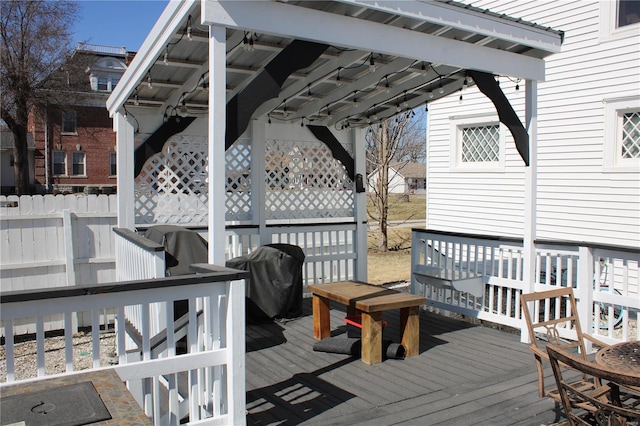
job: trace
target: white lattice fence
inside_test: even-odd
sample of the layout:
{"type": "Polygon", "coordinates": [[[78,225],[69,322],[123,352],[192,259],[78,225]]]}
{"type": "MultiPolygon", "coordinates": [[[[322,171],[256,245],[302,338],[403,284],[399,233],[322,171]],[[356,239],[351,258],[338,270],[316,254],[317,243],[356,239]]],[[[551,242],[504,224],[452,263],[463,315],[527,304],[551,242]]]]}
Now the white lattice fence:
{"type": "Polygon", "coordinates": [[[251,164],[252,160],[250,140],[241,139],[236,142],[227,150],[225,155],[226,197],[226,211],[225,218],[229,221],[250,221],[252,218],[252,201],[251,197],[252,189],[251,164]]]}
{"type": "MultiPolygon", "coordinates": [[[[253,219],[252,200],[252,179],[264,179],[266,189],[264,209],[266,220],[279,221],[283,220],[352,217],[354,209],[353,185],[343,164],[334,158],[330,149],[322,142],[267,140],[264,176],[257,177],[257,171],[252,170],[252,149],[250,139],[240,139],[226,151],[225,173],[226,179],[226,221],[249,222],[253,219]]],[[[193,226],[207,226],[207,188],[208,170],[206,137],[182,136],[178,135],[169,139],[161,152],[154,155],[146,162],[135,183],[136,203],[136,224],[164,223],[187,224],[193,226]]]]}
{"type": "Polygon", "coordinates": [[[197,225],[206,224],[207,218],[207,137],[187,137],[178,135],[169,139],[161,152],[154,155],[146,162],[141,172],[135,181],[136,207],[136,223],[177,223],[197,225]]]}
{"type": "Polygon", "coordinates": [[[321,142],[304,142],[277,140],[268,140],[266,150],[266,171],[265,180],[267,191],[265,201],[266,218],[272,220],[341,217],[352,217],[354,208],[353,184],[341,162],[334,158],[329,148],[321,142]]]}

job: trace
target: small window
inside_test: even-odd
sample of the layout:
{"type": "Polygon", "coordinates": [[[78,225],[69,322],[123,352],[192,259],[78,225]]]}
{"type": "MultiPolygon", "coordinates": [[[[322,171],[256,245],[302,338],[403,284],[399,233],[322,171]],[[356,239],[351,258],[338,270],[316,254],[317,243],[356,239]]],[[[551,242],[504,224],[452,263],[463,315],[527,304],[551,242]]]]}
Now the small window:
{"type": "Polygon", "coordinates": [[[108,91],[109,89],[109,82],[107,78],[105,77],[98,77],[98,90],[103,91],[108,91]]]}
{"type": "Polygon", "coordinates": [[[63,151],[53,151],[52,157],[53,167],[53,176],[62,176],[66,175],[66,153],[63,151]]]}
{"type": "Polygon", "coordinates": [[[13,167],[15,163],[15,160],[14,155],[11,154],[9,158],[9,163],[10,167],[13,167]]]}
{"type": "Polygon", "coordinates": [[[76,127],[76,111],[64,111],[62,117],[62,133],[71,133],[75,134],[77,130],[76,127]]]}
{"type": "Polygon", "coordinates": [[[605,101],[605,132],[604,145],[605,169],[613,171],[637,171],[640,166],[640,98],[628,98],[624,99],[612,100],[605,101]]]}
{"type": "Polygon", "coordinates": [[[500,134],[498,125],[485,126],[465,127],[461,128],[461,160],[463,163],[494,162],[498,162],[500,158],[500,134]]]}
{"type": "Polygon", "coordinates": [[[451,168],[457,171],[467,171],[471,172],[482,171],[503,171],[505,164],[505,132],[497,117],[492,114],[487,115],[481,114],[451,118],[450,127],[451,154],[450,159],[451,168]]]}
{"type": "Polygon", "coordinates": [[[85,158],[86,159],[85,153],[80,151],[74,151],[72,154],[72,176],[86,176],[85,158]]]}
{"type": "Polygon", "coordinates": [[[606,1],[600,1],[600,24],[599,37],[601,41],[606,41],[623,37],[633,36],[637,38],[637,32],[640,25],[640,1],[636,0],[608,0],[606,1]]]}
{"type": "Polygon", "coordinates": [[[115,152],[111,152],[110,155],[110,176],[116,176],[117,174],[117,156],[115,152]]]}
{"type": "Polygon", "coordinates": [[[617,0],[617,23],[616,27],[619,28],[630,25],[640,22],[640,1],[636,0],[617,0]]]}

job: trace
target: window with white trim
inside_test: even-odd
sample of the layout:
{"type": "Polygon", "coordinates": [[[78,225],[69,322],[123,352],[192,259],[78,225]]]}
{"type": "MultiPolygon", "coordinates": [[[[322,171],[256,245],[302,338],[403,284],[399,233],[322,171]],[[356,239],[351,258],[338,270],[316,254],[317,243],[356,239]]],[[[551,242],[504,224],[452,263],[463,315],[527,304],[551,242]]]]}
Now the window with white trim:
{"type": "Polygon", "coordinates": [[[52,151],[52,171],[54,176],[62,176],[66,175],[66,151],[52,151]]]}
{"type": "Polygon", "coordinates": [[[451,164],[453,168],[460,170],[495,170],[502,169],[504,165],[504,133],[498,120],[489,120],[478,117],[476,118],[452,119],[451,134],[452,147],[451,154],[451,164]]]}
{"type": "Polygon", "coordinates": [[[76,111],[70,110],[67,111],[63,111],[62,116],[62,133],[76,134],[77,130],[76,125],[76,111]]]}
{"type": "Polygon", "coordinates": [[[612,171],[637,171],[640,166],[640,98],[624,98],[626,99],[609,100],[605,101],[605,132],[604,147],[605,169],[612,171]]]}
{"type": "Polygon", "coordinates": [[[600,2],[600,39],[605,40],[613,38],[629,36],[636,36],[640,25],[640,1],[636,0],[618,0],[612,1],[608,0],[600,2]]]}
{"type": "Polygon", "coordinates": [[[72,154],[72,176],[86,176],[86,156],[84,152],[80,151],[73,151],[72,154]]]}

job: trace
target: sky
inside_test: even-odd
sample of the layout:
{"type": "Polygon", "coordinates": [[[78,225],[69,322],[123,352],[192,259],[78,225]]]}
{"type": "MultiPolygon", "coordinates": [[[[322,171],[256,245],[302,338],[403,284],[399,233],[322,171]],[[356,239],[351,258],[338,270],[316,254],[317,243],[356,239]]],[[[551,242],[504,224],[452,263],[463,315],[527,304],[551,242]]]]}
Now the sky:
{"type": "Polygon", "coordinates": [[[138,0],[134,1],[122,0],[111,1],[101,0],[79,0],[80,7],[79,17],[73,26],[74,33],[73,38],[73,47],[79,42],[109,46],[124,47],[129,51],[138,51],[147,36],[168,3],[168,0],[138,0]]]}

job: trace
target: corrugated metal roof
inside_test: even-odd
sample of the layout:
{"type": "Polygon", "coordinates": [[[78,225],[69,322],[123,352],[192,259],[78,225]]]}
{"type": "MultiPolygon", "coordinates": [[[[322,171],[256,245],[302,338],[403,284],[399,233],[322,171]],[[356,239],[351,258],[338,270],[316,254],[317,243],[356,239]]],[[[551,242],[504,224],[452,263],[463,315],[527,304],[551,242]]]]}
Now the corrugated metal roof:
{"type": "MultiPolygon", "coordinates": [[[[362,127],[458,91],[468,82],[466,69],[440,61],[417,60],[402,55],[350,48],[348,34],[345,30],[344,45],[333,43],[308,67],[292,73],[282,86],[278,98],[261,106],[253,117],[269,115],[270,119],[285,122],[310,123],[339,128],[347,126],[362,127]],[[372,59],[377,72],[369,71],[372,59]]],[[[563,32],[449,0],[436,1],[396,2],[357,0],[323,1],[290,0],[265,2],[227,2],[237,8],[245,7],[250,14],[252,6],[298,8],[326,16],[375,23],[378,28],[446,40],[486,52],[506,52],[514,57],[541,59],[559,50],[563,32]],[[454,23],[456,16],[463,16],[466,22],[454,23]]],[[[159,22],[133,61],[107,104],[112,113],[124,106],[135,117],[149,114],[188,115],[206,114],[208,107],[208,75],[209,45],[208,26],[201,25],[201,3],[196,1],[185,11],[177,9],[187,5],[169,4],[174,14],[159,22]]],[[[256,77],[279,53],[293,42],[294,38],[259,32],[248,28],[235,28],[230,24],[227,30],[226,81],[227,101],[248,86],[256,77]]]]}

